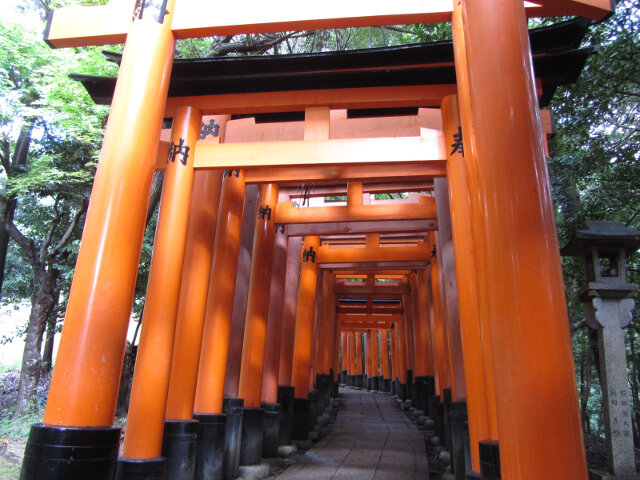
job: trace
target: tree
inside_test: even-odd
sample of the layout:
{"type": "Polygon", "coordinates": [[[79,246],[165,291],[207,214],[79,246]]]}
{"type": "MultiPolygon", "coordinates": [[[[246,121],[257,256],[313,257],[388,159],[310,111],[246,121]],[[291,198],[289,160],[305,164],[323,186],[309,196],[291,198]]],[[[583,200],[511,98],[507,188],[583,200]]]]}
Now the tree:
{"type": "Polygon", "coordinates": [[[40,23],[37,17],[34,21],[18,23],[9,19],[0,23],[0,94],[3,99],[0,109],[0,161],[2,165],[3,188],[0,192],[0,263],[4,262],[9,235],[18,246],[22,260],[30,266],[34,285],[29,319],[25,329],[25,344],[16,410],[16,415],[21,415],[29,409],[42,369],[42,340],[48,323],[50,341],[45,353],[50,356],[52,339],[56,326],[56,317],[52,315],[63,290],[67,291],[94,171],[97,151],[101,138],[106,109],[94,106],[84,91],[66,75],[81,63],[84,69],[104,70],[104,63],[96,49],[85,49],[74,52],[50,50],[40,39],[40,23]]]}
{"type": "MultiPolygon", "coordinates": [[[[618,3],[615,16],[592,27],[584,43],[597,48],[597,53],[590,58],[579,80],[574,84],[559,90],[552,103],[557,132],[549,163],[561,245],[565,243],[586,220],[618,220],[633,228],[640,229],[640,132],[640,7],[637,1],[627,0],[618,3]]],[[[587,327],[577,293],[586,282],[583,265],[575,259],[563,259],[563,266],[574,345],[575,359],[585,431],[600,435],[602,425],[600,421],[601,409],[600,403],[601,387],[599,382],[597,341],[594,341],[594,332],[587,327]]],[[[640,345],[638,341],[638,311],[636,307],[634,320],[628,328],[628,356],[634,415],[633,433],[636,446],[640,446],[640,345]]],[[[636,254],[628,260],[632,282],[640,283],[640,255],[636,254]]]]}

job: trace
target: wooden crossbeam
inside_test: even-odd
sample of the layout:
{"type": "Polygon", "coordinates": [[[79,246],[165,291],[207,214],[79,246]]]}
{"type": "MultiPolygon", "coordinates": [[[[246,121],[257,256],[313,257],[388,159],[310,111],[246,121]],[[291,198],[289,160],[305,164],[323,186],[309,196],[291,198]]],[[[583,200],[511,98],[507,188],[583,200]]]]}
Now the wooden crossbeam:
{"type": "Polygon", "coordinates": [[[245,170],[245,183],[277,183],[283,186],[293,186],[308,185],[312,182],[317,185],[342,183],[346,180],[351,181],[373,182],[400,181],[408,179],[415,180],[431,180],[436,177],[446,176],[446,161],[434,161],[421,163],[403,164],[377,164],[374,169],[370,165],[347,164],[343,165],[315,166],[255,167],[245,170]]]}
{"type": "Polygon", "coordinates": [[[410,247],[389,247],[367,248],[330,248],[327,246],[321,246],[318,250],[316,261],[320,264],[358,263],[377,262],[426,262],[431,256],[431,251],[426,243],[420,242],[416,246],[410,247]]]}
{"type": "Polygon", "coordinates": [[[375,274],[377,278],[404,278],[404,276],[408,275],[412,272],[409,270],[390,270],[386,271],[382,270],[369,270],[364,269],[360,270],[342,270],[334,276],[337,278],[366,278],[368,274],[375,274]]]}
{"type": "Polygon", "coordinates": [[[305,224],[339,222],[358,222],[365,221],[372,222],[395,221],[432,220],[438,218],[434,198],[424,198],[422,202],[413,204],[367,205],[361,205],[297,208],[290,202],[279,203],[276,209],[276,224],[305,224]]]}
{"type": "Polygon", "coordinates": [[[446,152],[442,131],[428,130],[429,136],[319,140],[310,140],[275,142],[231,143],[217,144],[201,141],[196,143],[194,164],[194,168],[245,168],[283,166],[393,163],[400,162],[425,162],[446,160],[446,152]]]}
{"type": "Polygon", "coordinates": [[[296,236],[319,235],[321,236],[339,234],[355,234],[383,232],[424,232],[438,229],[436,220],[415,220],[403,221],[389,220],[387,221],[370,221],[348,222],[334,222],[289,224],[286,231],[288,236],[296,236]]]}
{"type": "Polygon", "coordinates": [[[376,306],[372,307],[357,307],[338,306],[336,309],[337,313],[352,314],[402,314],[404,311],[402,307],[380,307],[376,306]]]}
{"type": "Polygon", "coordinates": [[[336,295],[345,296],[345,295],[372,296],[390,297],[393,295],[402,295],[408,293],[408,287],[404,285],[389,286],[381,284],[373,287],[355,284],[352,286],[337,285],[333,288],[336,295]]]}
{"type": "Polygon", "coordinates": [[[402,271],[411,270],[418,270],[426,268],[426,262],[421,260],[422,261],[406,261],[402,262],[398,261],[365,261],[361,262],[353,261],[329,263],[322,263],[318,266],[322,269],[339,272],[341,270],[356,271],[360,268],[363,271],[374,271],[378,270],[391,271],[395,269],[402,271]]]}
{"type": "MultiPolygon", "coordinates": [[[[400,2],[373,2],[366,0],[326,0],[319,9],[316,5],[294,0],[281,0],[276,8],[266,2],[253,2],[249,9],[245,2],[228,2],[219,8],[213,8],[209,0],[180,0],[176,2],[172,26],[175,37],[179,39],[226,35],[373,26],[404,24],[447,22],[451,20],[452,0],[404,0],[400,2]]],[[[48,23],[45,40],[55,48],[121,43],[125,42],[135,3],[131,0],[112,0],[107,6],[71,7],[55,10],[48,23]]],[[[536,0],[536,3],[525,2],[528,16],[562,16],[579,15],[598,21],[611,13],[612,7],[608,0],[536,0]]]]}

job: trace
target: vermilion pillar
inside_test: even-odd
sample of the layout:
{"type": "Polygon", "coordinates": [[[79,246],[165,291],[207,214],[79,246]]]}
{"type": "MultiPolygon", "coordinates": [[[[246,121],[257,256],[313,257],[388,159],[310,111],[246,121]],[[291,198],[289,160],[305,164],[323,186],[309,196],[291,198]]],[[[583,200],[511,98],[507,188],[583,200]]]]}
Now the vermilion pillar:
{"type": "Polygon", "coordinates": [[[345,370],[345,367],[347,363],[346,358],[346,350],[347,346],[346,342],[347,342],[346,338],[347,336],[346,332],[340,332],[340,363],[339,367],[341,372],[345,370]]]}
{"type": "Polygon", "coordinates": [[[159,212],[146,296],[140,341],[134,374],[125,437],[122,450],[123,461],[130,459],[154,459],[160,457],[175,326],[188,225],[188,213],[190,206],[194,174],[193,165],[193,149],[200,133],[201,114],[197,109],[181,107],[177,111],[171,138],[171,144],[165,174],[162,199],[159,212]]]}
{"type": "MultiPolygon", "coordinates": [[[[462,152],[448,150],[447,167],[454,251],[456,264],[456,274],[459,279],[458,290],[461,335],[467,396],[468,423],[473,471],[480,473],[480,465],[478,445],[481,440],[495,439],[490,428],[488,403],[490,398],[488,394],[489,386],[485,379],[485,365],[492,369],[493,365],[486,360],[484,352],[492,347],[490,343],[481,340],[488,337],[482,330],[477,294],[478,285],[476,276],[471,207],[469,195],[468,169],[462,152]]],[[[459,134],[461,125],[456,96],[450,96],[443,99],[442,110],[445,138],[450,139],[459,134]]],[[[471,156],[469,149],[465,156],[471,156]]],[[[460,25],[455,20],[454,25],[460,25]]]]}
{"type": "Polygon", "coordinates": [[[379,336],[383,335],[381,330],[372,330],[372,346],[373,376],[380,376],[380,365],[379,354],[380,356],[379,347],[379,336]]]}
{"type": "Polygon", "coordinates": [[[299,278],[301,258],[300,251],[301,241],[299,237],[290,237],[288,240],[287,253],[287,261],[285,285],[284,301],[282,317],[282,330],[279,369],[279,386],[292,386],[291,378],[293,355],[293,346],[295,330],[296,311],[299,283],[299,278]]]}
{"type": "MultiPolygon", "coordinates": [[[[436,393],[442,399],[444,389],[449,386],[448,382],[445,355],[445,342],[443,322],[442,309],[440,298],[440,282],[438,270],[438,261],[437,254],[430,259],[429,273],[431,284],[431,294],[430,299],[433,306],[433,317],[430,325],[431,331],[431,336],[434,341],[434,366],[436,393]]],[[[435,236],[434,232],[429,232],[429,242],[431,246],[435,245],[435,236]]]]}
{"type": "Polygon", "coordinates": [[[314,420],[311,416],[311,406],[309,400],[309,381],[313,326],[314,320],[315,301],[318,277],[318,265],[315,258],[320,242],[319,236],[306,236],[304,240],[301,256],[300,279],[297,304],[292,371],[292,385],[294,389],[295,400],[294,407],[295,420],[293,428],[294,439],[306,440],[314,420]]]}
{"type": "Polygon", "coordinates": [[[297,305],[292,372],[292,385],[295,390],[295,398],[307,398],[309,392],[308,387],[311,346],[312,346],[313,314],[315,305],[316,289],[318,277],[318,265],[315,258],[315,253],[319,247],[320,239],[316,236],[309,236],[305,238],[301,253],[300,282],[297,305]]]}
{"type": "Polygon", "coordinates": [[[347,342],[346,351],[347,349],[347,358],[348,360],[347,365],[348,375],[356,375],[355,364],[354,341],[354,332],[347,332],[346,336],[347,342]]]}
{"type": "Polygon", "coordinates": [[[270,285],[271,275],[271,268],[275,235],[275,211],[278,194],[278,186],[274,184],[264,184],[260,186],[258,217],[255,228],[254,242],[246,319],[239,386],[239,396],[244,399],[245,408],[259,408],[261,401],[261,392],[269,303],[269,289],[264,287],[270,285]]]}
{"type": "Polygon", "coordinates": [[[387,334],[388,330],[381,330],[379,339],[380,349],[381,375],[386,379],[390,379],[389,360],[389,352],[387,334]]]}
{"type": "MultiPolygon", "coordinates": [[[[272,265],[272,272],[270,282],[270,295],[267,328],[267,336],[262,385],[262,403],[277,403],[281,337],[282,333],[282,317],[283,311],[287,261],[287,237],[284,231],[276,231],[276,235],[272,265]]],[[[286,201],[287,196],[280,194],[279,200],[286,201]]]]}
{"type": "Polygon", "coordinates": [[[430,324],[430,311],[431,311],[428,299],[428,288],[426,274],[425,270],[423,269],[418,271],[418,307],[420,319],[421,338],[426,339],[423,346],[426,350],[425,358],[426,366],[426,376],[434,376],[433,351],[433,339],[431,338],[429,326],[430,324]]]}
{"type": "Polygon", "coordinates": [[[358,331],[354,333],[355,339],[355,351],[356,371],[356,375],[362,375],[364,372],[363,362],[362,339],[362,331],[358,331]]]}
{"type": "Polygon", "coordinates": [[[275,233],[275,212],[278,195],[278,186],[274,184],[264,184],[260,186],[254,238],[248,296],[241,365],[238,388],[238,396],[244,399],[244,413],[242,429],[240,461],[241,465],[253,465],[259,463],[262,457],[263,426],[266,413],[272,421],[272,416],[277,415],[277,408],[272,405],[265,405],[266,412],[261,407],[261,392],[265,352],[270,291],[266,286],[270,283],[275,233]]]}
{"type": "Polygon", "coordinates": [[[239,171],[227,171],[223,181],[214,248],[214,256],[208,293],[196,392],[194,412],[205,414],[221,414],[231,319],[235,287],[235,282],[245,195],[244,171],[239,171]]]}
{"type": "MultiPolygon", "coordinates": [[[[476,156],[473,152],[471,140],[467,139],[467,154],[464,158],[464,162],[467,172],[467,184],[466,189],[469,201],[469,213],[471,226],[473,245],[473,256],[476,278],[475,289],[479,327],[482,332],[482,338],[490,338],[490,321],[488,309],[487,293],[483,286],[487,283],[486,268],[484,257],[486,237],[484,233],[486,226],[482,219],[482,207],[479,199],[478,176],[478,164],[476,156]]],[[[462,126],[462,132],[471,132],[472,126],[470,99],[465,36],[461,9],[457,3],[452,14],[452,25],[457,79],[459,95],[459,110],[468,113],[459,119],[462,126]]],[[[489,432],[488,440],[498,441],[498,433],[492,346],[490,341],[482,341],[482,354],[486,388],[487,406],[487,417],[489,432]]],[[[457,183],[459,177],[457,168],[453,167],[451,180],[457,183]]],[[[465,134],[461,134],[464,140],[465,134]]],[[[469,287],[471,283],[464,286],[469,287]]]]}
{"type": "Polygon", "coordinates": [[[417,275],[413,272],[409,278],[410,292],[411,320],[411,325],[414,333],[413,337],[415,357],[415,362],[413,366],[413,372],[414,376],[424,376],[427,374],[426,363],[426,357],[429,352],[428,345],[428,337],[422,327],[422,320],[420,315],[419,302],[419,293],[417,275]]]}
{"type": "Polygon", "coordinates": [[[210,273],[221,186],[222,175],[220,171],[204,170],[195,173],[190,217],[177,318],[166,412],[166,420],[191,420],[193,416],[193,408],[205,310],[210,273]]]}
{"type": "Polygon", "coordinates": [[[539,112],[523,3],[504,0],[464,1],[460,2],[465,38],[470,111],[461,111],[462,116],[470,115],[474,132],[462,132],[478,163],[478,198],[482,208],[486,239],[484,257],[487,278],[486,289],[491,327],[502,477],[510,479],[553,478],[587,479],[587,471],[576,389],[574,370],[552,203],[544,152],[544,142],[539,112]]]}
{"type": "Polygon", "coordinates": [[[43,420],[48,425],[111,427],[113,422],[127,332],[128,328],[158,143],[172,64],[175,41],[171,29],[174,0],[169,0],[164,23],[160,24],[151,16],[134,20],[127,38],[86,219],[64,323],[63,331],[43,420]]]}
{"type": "MultiPolygon", "coordinates": [[[[158,143],[171,71],[175,41],[171,28],[175,0],[168,0],[161,24],[150,14],[134,19],[129,28],[85,223],[65,318],[63,330],[42,425],[32,427],[28,444],[50,442],[59,427],[81,427],[72,435],[68,432],[60,436],[56,455],[68,450],[72,452],[78,444],[111,446],[109,453],[102,448],[97,459],[90,454],[80,462],[70,462],[66,474],[80,477],[109,478],[114,472],[119,443],[119,429],[112,428],[128,328],[158,143]]],[[[36,462],[23,464],[22,475],[29,479],[34,471],[48,471],[47,464],[52,460],[42,453],[36,462]]],[[[140,12],[154,10],[145,5],[140,12]]],[[[55,479],[63,477],[52,474],[48,478],[55,479]]]]}

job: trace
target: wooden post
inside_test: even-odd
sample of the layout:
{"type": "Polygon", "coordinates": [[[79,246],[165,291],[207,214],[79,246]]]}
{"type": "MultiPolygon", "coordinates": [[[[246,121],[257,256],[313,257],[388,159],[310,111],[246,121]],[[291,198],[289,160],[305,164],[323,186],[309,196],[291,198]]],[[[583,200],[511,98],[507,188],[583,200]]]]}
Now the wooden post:
{"type": "Polygon", "coordinates": [[[478,199],[482,208],[486,251],[481,252],[486,266],[487,282],[485,286],[488,301],[500,440],[500,463],[503,479],[527,479],[544,477],[586,479],[587,472],[559,255],[537,98],[523,3],[504,0],[462,1],[458,4],[461,11],[467,63],[469,111],[462,110],[460,115],[470,117],[474,131],[463,131],[463,138],[481,167],[478,171],[478,199]],[[545,379],[540,385],[534,379],[545,379]]]}
{"type": "Polygon", "coordinates": [[[287,249],[287,260],[283,311],[282,318],[282,330],[279,369],[279,386],[292,386],[291,376],[292,372],[293,351],[297,301],[299,285],[299,280],[300,264],[301,260],[300,251],[301,240],[297,237],[289,237],[287,249]]]}
{"type": "Polygon", "coordinates": [[[235,285],[245,194],[244,171],[240,170],[235,172],[227,171],[223,181],[214,248],[214,253],[203,332],[202,345],[194,407],[194,412],[202,414],[221,414],[227,359],[235,285]]]}
{"type": "Polygon", "coordinates": [[[313,317],[318,276],[318,265],[315,261],[315,253],[319,247],[320,239],[314,236],[304,238],[304,244],[301,252],[300,283],[297,306],[292,371],[292,385],[295,390],[295,398],[307,399],[308,395],[310,357],[312,342],[313,317]]]}
{"type": "Polygon", "coordinates": [[[170,151],[165,172],[165,177],[147,289],[140,341],[134,374],[124,442],[122,452],[121,464],[130,460],[152,459],[156,461],[161,452],[174,335],[188,224],[188,214],[190,207],[194,174],[192,150],[200,134],[201,114],[197,109],[183,107],[178,109],[172,132],[170,151]]]}
{"type": "Polygon", "coordinates": [[[255,229],[251,274],[249,285],[249,289],[239,385],[239,397],[244,399],[245,408],[259,408],[261,403],[261,391],[265,352],[267,325],[267,319],[269,308],[269,291],[264,287],[270,284],[274,242],[275,238],[275,226],[274,219],[278,193],[278,186],[274,184],[265,184],[260,186],[259,204],[255,229]]]}
{"type": "MultiPolygon", "coordinates": [[[[478,286],[477,279],[471,208],[468,187],[469,183],[468,178],[469,172],[462,152],[448,150],[448,178],[453,238],[453,242],[456,265],[456,275],[459,279],[458,289],[461,335],[467,397],[468,421],[471,450],[472,471],[480,473],[480,463],[478,445],[481,440],[495,439],[490,428],[488,401],[494,397],[489,395],[485,372],[493,369],[493,365],[486,359],[485,351],[492,349],[490,342],[481,342],[487,336],[483,331],[480,319],[477,291],[478,286]]],[[[442,110],[445,137],[450,140],[461,133],[457,96],[450,96],[443,99],[442,110]]],[[[494,415],[495,428],[493,434],[497,434],[497,422],[494,415]]],[[[454,28],[460,24],[454,20],[454,28]]],[[[466,156],[473,154],[468,150],[466,156]]]]}
{"type": "MultiPolygon", "coordinates": [[[[185,255],[176,322],[176,327],[167,400],[166,419],[173,421],[191,421],[193,417],[193,405],[196,387],[198,365],[202,340],[202,335],[213,252],[223,172],[212,170],[195,171],[187,238],[185,248],[185,255]]],[[[221,128],[219,136],[221,140],[228,116],[219,120],[221,128]]]]}

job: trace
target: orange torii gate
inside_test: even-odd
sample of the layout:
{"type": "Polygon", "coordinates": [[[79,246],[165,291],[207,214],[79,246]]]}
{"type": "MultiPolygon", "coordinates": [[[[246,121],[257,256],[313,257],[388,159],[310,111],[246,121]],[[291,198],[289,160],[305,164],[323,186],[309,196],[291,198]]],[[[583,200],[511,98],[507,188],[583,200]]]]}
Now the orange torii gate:
{"type": "MultiPolygon", "coordinates": [[[[451,316],[447,286],[441,283],[438,272],[452,268],[449,258],[425,256],[424,247],[371,247],[344,256],[324,250],[311,232],[304,237],[308,261],[311,246],[324,263],[303,262],[304,282],[300,289],[290,384],[302,396],[309,392],[309,352],[312,346],[313,311],[319,276],[328,269],[417,268],[431,261],[417,284],[432,286],[427,305],[435,311],[429,324],[438,395],[450,388],[454,400],[468,402],[473,472],[480,472],[480,457],[498,459],[498,440],[500,465],[483,463],[484,468],[500,470],[503,478],[527,480],[542,477],[587,479],[553,215],[545,164],[545,147],[525,21],[527,16],[579,15],[600,20],[612,10],[607,0],[539,0],[535,3],[506,0],[411,2],[373,6],[326,2],[320,15],[311,15],[299,1],[277,10],[262,4],[248,11],[243,4],[231,4],[216,12],[201,1],[113,0],[106,6],[56,10],[49,20],[46,39],[54,48],[126,42],[83,236],[43,423],[32,426],[21,478],[129,478],[142,471],[151,478],[164,478],[164,459],[160,457],[166,413],[181,278],[192,264],[183,262],[190,239],[187,211],[202,208],[191,191],[216,178],[207,168],[228,168],[222,186],[218,218],[213,273],[221,283],[208,294],[220,300],[206,305],[204,330],[222,331],[218,347],[204,342],[199,367],[224,347],[233,279],[222,264],[234,271],[246,183],[287,184],[312,175],[324,181],[365,181],[374,177],[406,181],[448,175],[453,237],[435,250],[453,249],[460,282],[460,332],[451,316]],[[167,97],[176,39],[210,35],[425,22],[452,21],[456,84],[342,88],[167,97]],[[112,423],[151,182],[163,116],[174,118],[162,201],[126,437],[116,470],[120,432],[112,423]],[[444,136],[435,150],[421,138],[337,140],[329,137],[330,109],[442,106],[444,136]],[[253,168],[231,143],[197,142],[202,115],[296,111],[305,110],[304,138],[281,145],[255,145],[246,153],[265,161],[253,168]],[[460,392],[457,358],[462,349],[466,392],[460,392]],[[314,166],[287,155],[303,152],[314,166]],[[397,249],[391,260],[376,250],[397,249]],[[554,433],[539,428],[541,417],[554,433]]],[[[221,421],[221,388],[202,379],[194,392],[196,409],[215,430],[221,421]]],[[[401,379],[415,362],[413,332],[405,322],[393,324],[392,347],[401,379]]],[[[261,355],[266,339],[250,332],[263,330],[265,309],[258,306],[251,310],[243,355],[261,355]]],[[[243,370],[241,388],[246,394],[248,381],[262,381],[257,371],[243,370]]],[[[260,247],[269,250],[271,233],[267,231],[260,247]]],[[[212,219],[193,228],[211,231],[212,219]]],[[[435,235],[429,234],[429,246],[436,245],[435,235]]]]}

